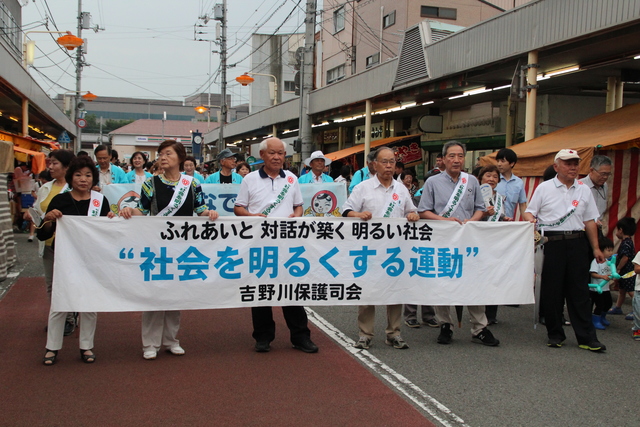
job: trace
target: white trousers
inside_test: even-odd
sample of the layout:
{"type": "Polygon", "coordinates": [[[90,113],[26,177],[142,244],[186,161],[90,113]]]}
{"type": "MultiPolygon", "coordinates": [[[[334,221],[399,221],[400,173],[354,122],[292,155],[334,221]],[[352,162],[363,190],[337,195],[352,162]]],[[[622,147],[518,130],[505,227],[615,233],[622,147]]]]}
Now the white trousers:
{"type": "MultiPolygon", "coordinates": [[[[50,311],[48,322],[47,338],[46,349],[51,350],[59,350],[62,348],[64,333],[65,322],[68,312],[54,312],[50,311]]],[[[89,350],[94,348],[94,338],[97,320],[97,313],[93,312],[85,312],[79,313],[80,319],[80,325],[79,348],[83,350],[89,350]]]]}
{"type": "Polygon", "coordinates": [[[169,348],[179,345],[179,341],[176,338],[180,325],[180,311],[153,311],[151,312],[143,312],[142,317],[142,337],[143,351],[159,351],[161,346],[169,348]]]}

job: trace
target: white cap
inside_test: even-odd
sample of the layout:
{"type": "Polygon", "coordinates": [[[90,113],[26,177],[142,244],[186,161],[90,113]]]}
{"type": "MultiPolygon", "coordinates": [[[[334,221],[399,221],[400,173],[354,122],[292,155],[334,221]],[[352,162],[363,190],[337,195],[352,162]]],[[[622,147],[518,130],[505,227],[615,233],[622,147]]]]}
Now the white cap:
{"type": "Polygon", "coordinates": [[[306,166],[310,166],[311,161],[315,160],[316,159],[324,159],[325,163],[325,166],[331,164],[332,160],[324,156],[324,154],[320,151],[314,151],[309,158],[305,159],[304,163],[306,166]]]}
{"type": "Polygon", "coordinates": [[[556,155],[554,160],[559,160],[557,159],[565,160],[576,159],[580,159],[580,157],[577,151],[576,150],[568,149],[561,149],[556,155]]]}

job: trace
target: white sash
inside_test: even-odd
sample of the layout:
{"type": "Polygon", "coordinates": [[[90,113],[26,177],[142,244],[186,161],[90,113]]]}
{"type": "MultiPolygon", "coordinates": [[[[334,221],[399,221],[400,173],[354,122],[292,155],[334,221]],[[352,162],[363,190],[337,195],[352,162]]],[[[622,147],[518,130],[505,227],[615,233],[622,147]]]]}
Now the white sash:
{"type": "Polygon", "coordinates": [[[504,207],[503,198],[500,194],[496,193],[495,193],[493,198],[494,214],[488,218],[488,221],[493,221],[491,222],[499,221],[501,217],[504,213],[504,207]]]}
{"type": "MultiPolygon", "coordinates": [[[[383,216],[385,218],[389,218],[393,212],[395,208],[399,203],[399,194],[395,190],[395,186],[396,182],[392,182],[392,190],[391,194],[387,194],[385,204],[386,207],[383,216]]],[[[400,184],[403,185],[405,184],[400,184]]]]}
{"type": "Polygon", "coordinates": [[[443,211],[440,215],[445,218],[449,218],[456,208],[464,195],[464,192],[468,183],[469,176],[466,172],[461,172],[456,186],[449,199],[443,211]]]}
{"type": "Polygon", "coordinates": [[[87,216],[95,217],[100,216],[100,214],[104,198],[104,197],[101,193],[91,190],[91,196],[87,216]]]}
{"type": "Polygon", "coordinates": [[[186,201],[189,189],[192,183],[193,177],[186,175],[181,175],[177,185],[174,189],[173,195],[168,205],[162,210],[158,212],[157,216],[172,216],[181,208],[185,201],[186,201]]]}

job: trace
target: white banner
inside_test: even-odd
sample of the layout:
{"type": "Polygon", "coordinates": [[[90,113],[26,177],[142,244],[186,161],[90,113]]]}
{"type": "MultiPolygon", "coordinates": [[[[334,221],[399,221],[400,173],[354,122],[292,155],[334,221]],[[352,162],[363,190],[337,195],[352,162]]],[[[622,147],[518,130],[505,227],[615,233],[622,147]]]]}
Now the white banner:
{"type": "Polygon", "coordinates": [[[298,305],[378,305],[407,303],[429,305],[533,304],[533,225],[525,222],[471,222],[463,226],[449,221],[409,222],[403,219],[377,219],[365,222],[358,219],[279,219],[252,217],[222,218],[212,222],[200,217],[135,217],[129,220],[67,216],[58,220],[55,248],[55,261],[52,306],[53,311],[140,311],[298,305]]]}
{"type": "MultiPolygon", "coordinates": [[[[346,184],[342,183],[324,183],[322,184],[308,184],[300,185],[304,203],[303,216],[324,217],[342,217],[342,206],[347,200],[346,184]]],[[[222,216],[234,216],[233,207],[241,184],[201,184],[208,209],[216,210],[222,216]]],[[[102,187],[102,192],[109,201],[111,211],[117,214],[125,206],[136,207],[140,196],[141,185],[131,184],[113,184],[102,187]]]]}

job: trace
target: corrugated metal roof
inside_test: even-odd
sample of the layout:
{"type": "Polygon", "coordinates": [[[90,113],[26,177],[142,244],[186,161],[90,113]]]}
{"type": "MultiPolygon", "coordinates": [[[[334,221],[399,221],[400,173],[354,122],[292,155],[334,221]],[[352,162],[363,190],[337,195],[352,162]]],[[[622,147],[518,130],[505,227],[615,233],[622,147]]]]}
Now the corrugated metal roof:
{"type": "Polygon", "coordinates": [[[614,27],[624,25],[640,19],[640,1],[634,0],[539,0],[511,10],[459,32],[454,36],[432,43],[425,48],[430,77],[434,79],[457,73],[556,44],[614,27]]]}

